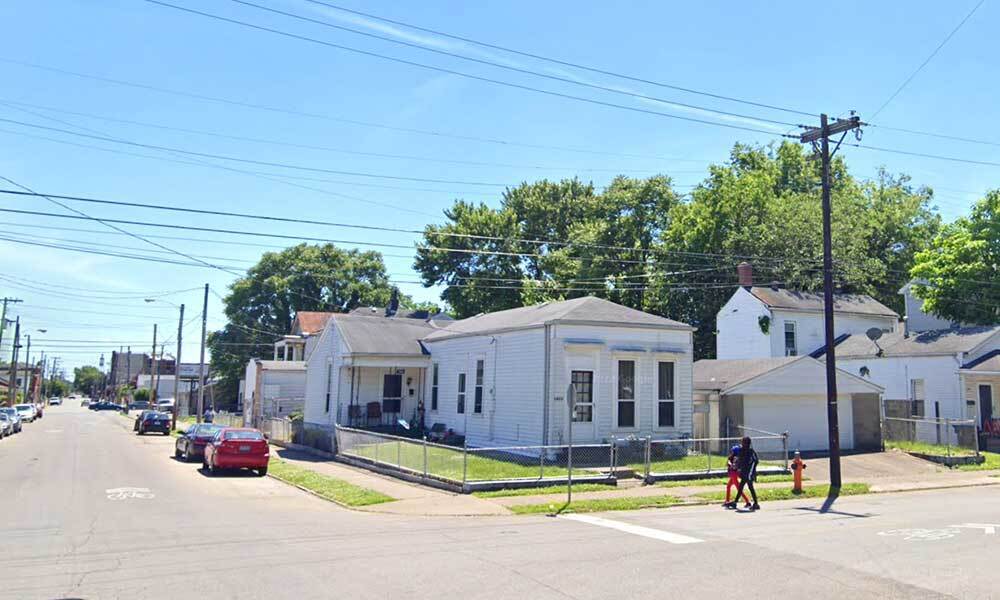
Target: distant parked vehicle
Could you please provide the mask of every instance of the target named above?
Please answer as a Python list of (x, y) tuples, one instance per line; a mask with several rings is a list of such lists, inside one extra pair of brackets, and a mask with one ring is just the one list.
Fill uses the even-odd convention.
[(245, 468), (255, 470), (259, 476), (265, 476), (268, 470), (269, 454), (269, 447), (264, 436), (259, 430), (247, 428), (223, 428), (218, 431), (210, 444), (206, 445), (203, 460), (202, 467), (208, 474), (213, 475), (224, 469), (240, 469)]
[(175, 457), (188, 461), (203, 457), (205, 448), (208, 444), (212, 442), (215, 436), (224, 426), (205, 423), (194, 425), (181, 435), (177, 440), (175, 447)]
[(100, 401), (90, 405), (88, 409), (96, 411), (113, 410), (119, 410), (120, 406), (112, 402), (108, 401)]
[(147, 401), (134, 401), (129, 404), (129, 410), (145, 410), (150, 408), (150, 403)]
[(6, 414), (12, 423), (12, 433), (18, 433), (22, 431), (22, 420), (16, 409), (12, 407), (0, 407), (0, 413)]
[(83, 407), (88, 407), (90, 403), (90, 401), (88, 398), (84, 398), (82, 399), (81, 400), (81, 404), (79, 404)]
[(21, 418), (23, 422), (32, 422), (36, 417), (37, 412), (33, 404), (19, 404), (14, 406), (15, 409)]
[(14, 434), (12, 419), (5, 413), (0, 413), (0, 439)]
[(137, 435), (143, 435), (150, 432), (160, 432), (166, 435), (170, 435), (171, 425), (171, 417), (169, 414), (156, 411), (145, 411), (138, 424), (137, 431)]
[(48, 402), (50, 406), (57, 406), (62, 405), (62, 399), (59, 397), (51, 397)]

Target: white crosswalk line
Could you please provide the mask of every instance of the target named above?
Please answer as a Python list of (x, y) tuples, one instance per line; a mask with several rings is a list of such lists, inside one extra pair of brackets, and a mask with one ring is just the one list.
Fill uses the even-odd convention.
[(561, 516), (558, 518), (566, 519), (612, 529), (635, 535), (646, 537), (675, 544), (682, 544), (699, 543), (704, 540), (666, 531), (587, 515), (570, 514)]

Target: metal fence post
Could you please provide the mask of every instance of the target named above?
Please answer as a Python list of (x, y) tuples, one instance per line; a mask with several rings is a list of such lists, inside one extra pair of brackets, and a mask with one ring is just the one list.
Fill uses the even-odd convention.
[(976, 458), (978, 459), (980, 455), (980, 441), (979, 432), (977, 428), (976, 421), (973, 419), (972, 424), (975, 453)]
[(944, 418), (945, 424), (946, 448), (947, 457), (951, 458), (950, 426), (950, 419)]
[(544, 477), (544, 465), (546, 449), (543, 447), (540, 451), (540, 456), (539, 465), (540, 469), (539, 474), (539, 480), (542, 480)]
[(428, 475), (428, 450), (426, 434), (423, 438), (423, 474), (425, 480)]
[(463, 489), (466, 485), (467, 481), (467, 473), (468, 457), (467, 442), (463, 440), (463, 470), (462, 479)]
[(787, 472), (789, 469), (789, 456), (788, 447), (789, 431), (782, 432), (783, 455), (784, 469)]
[(707, 462), (707, 469), (706, 473), (710, 473), (711, 471), (711, 458), (712, 454), (711, 449), (712, 448), (708, 447), (706, 452)]
[(613, 439), (610, 445), (610, 466), (609, 475), (611, 479), (617, 479), (616, 473), (617, 457), (617, 447)]
[(374, 462), (377, 463), (379, 462), (379, 448), (381, 444), (380, 443), (378, 439), (379, 438), (375, 438), (374, 447), (375, 448), (374, 455)]
[(651, 469), (651, 436), (647, 436), (645, 441), (644, 456), (644, 479), (647, 483), (649, 481)]
[(397, 441), (397, 467), (401, 468), (402, 464), (401, 463), (401, 450), (402, 442), (398, 440)]

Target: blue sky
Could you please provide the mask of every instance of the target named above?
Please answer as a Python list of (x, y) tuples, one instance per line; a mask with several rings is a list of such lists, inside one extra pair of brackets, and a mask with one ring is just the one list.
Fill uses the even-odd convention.
[[(224, 23), (137, 0), (14, 0), (0, 4), (0, 78), (0, 119), (198, 152), (333, 171), (341, 174), (238, 163), (133, 147), (0, 120), (0, 174), (41, 192), (419, 229), (459, 197), (496, 204), (502, 187), (536, 179), (579, 176), (602, 186), (616, 174), (670, 174), (680, 187), (700, 182), (710, 161), (723, 161), (734, 142), (771, 142), (773, 135), (723, 128), (558, 98), (388, 61)], [(337, 1), (340, 5), (409, 23), (630, 75), (815, 113), (842, 115), (855, 108), (867, 120), (975, 5), (977, 1), (885, 3), (445, 2)], [(162, 264), (1, 241), (4, 294), (26, 300), (16, 308), (36, 346), (60, 355), (68, 368), (91, 362), (121, 345), (148, 348), (153, 321), (174, 335), (177, 310), (165, 302), (186, 303), (189, 318), (199, 312), (202, 283), (223, 294), (232, 275), (207, 268)], [(1000, 141), (1000, 125), (994, 116), (1000, 58), (992, 43), (1000, 8), (987, 2), (872, 123)], [(574, 86), (430, 53), (299, 21), (226, 0), (170, 2), (334, 43), (481, 76), (648, 110), (782, 133), (792, 129)], [(303, 0), (253, 0), (277, 9), (450, 52), (679, 102), (794, 123), (803, 117), (601, 76), (480, 47), (318, 6)], [(967, 211), (970, 202), (997, 182), (998, 168), (847, 148), (842, 151), (856, 175), (869, 176), (881, 165), (936, 189), (937, 205), (948, 220)], [(172, 259), (154, 248), (92, 222), (0, 212), (0, 229), (7, 238)], [(416, 236), (166, 213), (144, 209), (70, 203), (91, 216), (410, 246)], [(281, 240), (122, 226), (137, 234), (205, 239), (201, 241), (155, 238), (157, 242), (230, 268), (245, 268)], [(943, 140), (871, 128), (866, 129), (863, 144), (1000, 163), (1000, 146)], [(212, 102), (28, 67), (24, 63), (321, 116), (310, 117)], [(436, 292), (415, 284), (411, 250), (382, 248), (392, 279), (417, 299), (436, 299)], [(70, 214), (46, 200), (0, 195), (0, 208)], [(185, 330), (184, 360), (197, 358), (198, 324), (194, 319)], [(260, 143), (172, 130), (166, 126), (284, 143)], [(209, 327), (225, 323), (215, 294), (209, 298)], [(159, 301), (146, 304), (143, 296), (176, 290)]]

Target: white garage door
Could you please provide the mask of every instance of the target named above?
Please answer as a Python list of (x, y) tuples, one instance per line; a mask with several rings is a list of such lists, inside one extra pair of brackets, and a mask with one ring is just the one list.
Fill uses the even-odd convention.
[[(807, 451), (829, 450), (826, 405), (825, 396), (778, 396), (746, 395), (744, 399), (744, 424), (749, 427), (776, 432), (789, 431), (789, 452), (792, 453), (796, 450)], [(851, 401), (849, 397), (840, 399), (838, 411), (841, 449), (853, 449), (853, 422)]]

